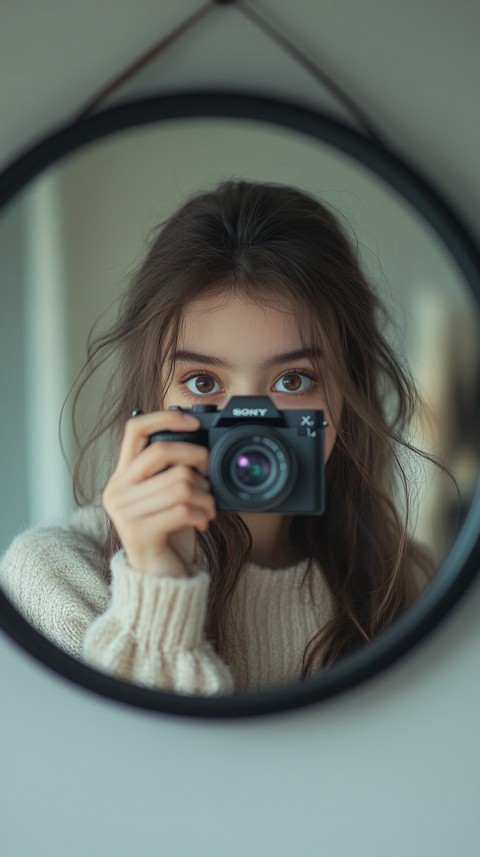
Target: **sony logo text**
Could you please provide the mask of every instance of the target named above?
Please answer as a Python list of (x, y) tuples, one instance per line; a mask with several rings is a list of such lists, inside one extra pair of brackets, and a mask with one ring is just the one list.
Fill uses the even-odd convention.
[(251, 408), (253, 409), (245, 408), (233, 408), (233, 416), (251, 417), (255, 417), (259, 416), (262, 417), (266, 415), (268, 408)]

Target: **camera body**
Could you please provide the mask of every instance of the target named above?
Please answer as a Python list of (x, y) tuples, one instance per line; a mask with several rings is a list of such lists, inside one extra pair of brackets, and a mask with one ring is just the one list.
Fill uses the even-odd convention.
[(320, 515), (325, 509), (324, 433), (326, 424), (322, 410), (297, 409), (278, 410), (269, 396), (233, 396), (221, 411), (215, 405), (201, 404), (189, 408), (171, 407), (196, 416), (202, 425), (194, 432), (159, 432), (149, 436), (149, 442), (174, 441), (197, 443), (209, 449), (209, 480), (218, 511)]

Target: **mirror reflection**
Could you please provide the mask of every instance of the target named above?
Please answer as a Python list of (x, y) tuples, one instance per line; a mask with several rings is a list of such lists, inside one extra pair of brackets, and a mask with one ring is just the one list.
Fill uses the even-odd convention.
[[(293, 132), (248, 121), (191, 119), (124, 133), (88, 146), (48, 170), (3, 213), (0, 228), (3, 267), (9, 287), (4, 341), (13, 356), (1, 379), (17, 419), (8, 423), (2, 501), (5, 508), (1, 585), (21, 613), (56, 645), (97, 668), (149, 687), (201, 695), (253, 691), (317, 675), (378, 636), (418, 598), (447, 554), (470, 503), (478, 471), (478, 438), (472, 428), (478, 409), (478, 312), (455, 266), (427, 223), (394, 191), (348, 156)], [(70, 389), (61, 426), (67, 469), (59, 452), (57, 419)]]

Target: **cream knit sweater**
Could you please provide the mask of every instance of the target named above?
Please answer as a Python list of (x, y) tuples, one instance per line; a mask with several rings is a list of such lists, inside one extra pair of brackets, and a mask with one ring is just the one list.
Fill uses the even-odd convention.
[(249, 562), (243, 569), (233, 599), (231, 624), (227, 650), (219, 657), (205, 637), (204, 630), (210, 576), (201, 568), (194, 568), (192, 576), (184, 578), (157, 577), (139, 572), (129, 566), (122, 550), (113, 556), (111, 563), (111, 582), (102, 552), (106, 531), (106, 516), (102, 509), (90, 507), (77, 511), (68, 527), (37, 528), (24, 532), (13, 541), (0, 565), (0, 582), (8, 598), (35, 628), (68, 653), (101, 670), (149, 687), (193, 694), (214, 694), (256, 690), (301, 679), (302, 657), (306, 644), (331, 616), (331, 600), (320, 570), (313, 575), (313, 585), (302, 584), (307, 562), (279, 570), (270, 570)]

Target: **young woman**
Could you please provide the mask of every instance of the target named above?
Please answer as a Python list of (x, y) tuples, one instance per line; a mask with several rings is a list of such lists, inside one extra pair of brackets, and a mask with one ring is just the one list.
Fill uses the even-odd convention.
[[(408, 607), (432, 572), (427, 557), (409, 535), (409, 488), (399, 449), (432, 458), (409, 444), (403, 437), (418, 404), (413, 379), (395, 356), (382, 333), (382, 307), (361, 271), (357, 254), (330, 211), (317, 200), (291, 187), (229, 181), (187, 202), (159, 231), (126, 294), (117, 324), (90, 348), (83, 384), (108, 357), (115, 363), (97, 424), (76, 465), (76, 499), (83, 504), (68, 527), (32, 530), (17, 537), (3, 560), (1, 579), (8, 596), (38, 629), (71, 654), (120, 677), (162, 689), (201, 694), (240, 692), (299, 680), (320, 671), (374, 638)], [(207, 403), (222, 409), (233, 395), (269, 396), (278, 409), (315, 408), (325, 412), (326, 511), (320, 516), (218, 512), (209, 481), (208, 448), (187, 442), (147, 442), (158, 431), (196, 431), (199, 420), (171, 407)], [(79, 482), (87, 451), (106, 433), (111, 454), (108, 480), (86, 506)]]

